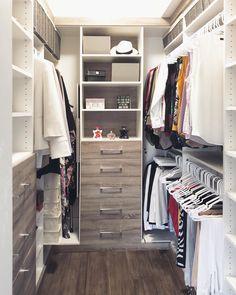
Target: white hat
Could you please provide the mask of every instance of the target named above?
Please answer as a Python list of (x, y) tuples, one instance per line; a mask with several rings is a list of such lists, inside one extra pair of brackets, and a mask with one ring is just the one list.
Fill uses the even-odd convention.
[(137, 55), (138, 53), (138, 51), (134, 48), (133, 47), (131, 42), (129, 41), (123, 40), (121, 41), (120, 41), (118, 45), (113, 47), (110, 51), (111, 55), (120, 54), (130, 54)]

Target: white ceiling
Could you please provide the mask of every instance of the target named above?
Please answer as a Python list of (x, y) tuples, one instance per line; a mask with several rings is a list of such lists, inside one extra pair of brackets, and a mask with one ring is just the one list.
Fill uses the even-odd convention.
[(132, 17), (155, 18), (164, 17), (168, 17), (172, 14), (179, 4), (180, 4), (181, 0), (144, 0), (146, 1), (138, 0), (44, 0), (48, 5), (52, 11), (52, 12), (55, 17), (80, 17), (104, 19)]

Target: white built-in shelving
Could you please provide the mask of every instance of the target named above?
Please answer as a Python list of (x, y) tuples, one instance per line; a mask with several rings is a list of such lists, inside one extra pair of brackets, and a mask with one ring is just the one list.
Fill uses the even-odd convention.
[(12, 66), (13, 88), (12, 108), (13, 132), (13, 155), (12, 160), (17, 159), (18, 163), (21, 159), (23, 160), (26, 154), (33, 152), (33, 5), (32, 1), (14, 0), (12, 2)]
[(236, 98), (236, 85), (236, 38), (235, 34), (236, 26), (236, 2), (233, 0), (224, 0), (224, 7), (225, 29), (225, 73), (224, 116), (224, 128), (225, 132), (224, 149), (224, 185), (225, 189), (224, 208), (225, 238), (224, 268), (225, 280), (223, 293), (231, 295), (236, 294), (236, 230), (236, 185), (235, 181), (236, 175)]
[[(93, 130), (96, 126), (100, 126), (103, 130), (104, 141), (106, 141), (106, 134), (111, 130), (119, 137), (119, 131), (122, 126), (127, 126), (130, 137), (141, 141), (142, 133), (142, 87), (143, 75), (142, 71), (143, 65), (143, 28), (139, 27), (105, 27), (90, 27), (81, 27), (80, 36), (81, 36), (80, 59), (81, 68), (80, 93), (80, 100), (81, 110), (80, 114), (81, 122), (81, 141), (93, 140)], [(130, 40), (134, 48), (138, 50), (138, 55), (122, 54), (116, 55), (107, 53), (103, 54), (88, 54), (83, 51), (83, 36), (109, 36), (111, 41), (111, 48), (116, 45), (122, 40)], [(112, 77), (112, 63), (139, 63), (139, 79), (134, 81), (124, 80), (118, 81), (114, 81)], [(105, 81), (85, 81), (86, 71), (90, 69), (100, 69), (105, 70), (106, 74)], [(105, 98), (105, 108), (100, 110), (94, 110), (86, 109), (86, 98)], [(131, 99), (131, 107), (128, 109), (117, 109), (117, 96), (129, 95)]]

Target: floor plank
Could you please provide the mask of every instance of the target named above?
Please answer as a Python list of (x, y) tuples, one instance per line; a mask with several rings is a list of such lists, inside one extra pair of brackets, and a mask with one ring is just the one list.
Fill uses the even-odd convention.
[(38, 295), (52, 294), (55, 295), (177, 295), (186, 294), (184, 288), (183, 272), (175, 264), (174, 258), (171, 251), (151, 250), (138, 250), (134, 251), (126, 250), (103, 250), (101, 251), (95, 251), (53, 254), (51, 258), (39, 289)]

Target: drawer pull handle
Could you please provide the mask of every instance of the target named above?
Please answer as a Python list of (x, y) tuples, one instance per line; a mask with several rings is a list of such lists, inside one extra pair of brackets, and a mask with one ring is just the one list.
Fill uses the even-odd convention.
[(100, 173), (122, 173), (122, 167), (100, 167)]
[(100, 187), (100, 193), (122, 193), (123, 188), (121, 187)]
[(28, 269), (20, 269), (19, 272), (21, 273), (25, 273), (31, 271)]
[(118, 149), (101, 149), (100, 152), (101, 155), (114, 155), (123, 154), (123, 150), (121, 149), (116, 150)]
[(23, 233), (18, 235), (20, 235), (20, 237), (29, 237), (31, 235), (29, 234)]
[(19, 257), (21, 255), (17, 253), (15, 253), (14, 255), (13, 253), (13, 257)]
[(122, 209), (120, 208), (116, 209), (112, 208), (101, 208), (100, 211), (100, 215), (111, 215), (109, 214), (116, 215), (122, 215)]
[(25, 188), (29, 187), (31, 185), (28, 183), (21, 183), (21, 187), (22, 186)]
[(99, 235), (100, 237), (100, 239), (106, 238), (110, 237), (108, 238), (113, 238), (114, 236), (118, 236), (120, 239), (122, 236), (122, 232), (120, 231), (100, 231)]

